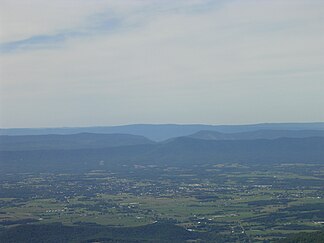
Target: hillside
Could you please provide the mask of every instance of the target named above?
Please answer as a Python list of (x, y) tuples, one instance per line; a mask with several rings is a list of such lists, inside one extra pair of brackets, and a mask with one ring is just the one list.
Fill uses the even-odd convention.
[(73, 127), (51, 128), (18, 128), (0, 129), (0, 135), (36, 135), (59, 134), (95, 133), (113, 134), (114, 133), (130, 134), (144, 136), (152, 140), (159, 141), (181, 136), (187, 136), (200, 131), (203, 130), (215, 131), (225, 133), (229, 133), (246, 132), (260, 130), (324, 130), (324, 122), (320, 122), (316, 123), (266, 123), (260, 124), (238, 125), (214, 125), (192, 124), (181, 125), (177, 124), (137, 124), (117, 126), (85, 127)]
[(280, 163), (324, 163), (324, 138), (317, 137), (305, 138), (283, 138), (271, 140), (262, 139), (256, 140), (205, 140), (182, 137), (166, 143), (148, 144), (105, 148), (68, 150), (64, 149), (54, 150), (14, 151), (0, 151), (0, 159), (1, 170), (6, 171), (59, 170), (64, 169), (76, 170), (120, 167), (124, 165), (143, 164), (157, 164), (175, 166), (175, 165), (188, 166), (207, 163), (246, 163), (261, 164), (265, 163), (269, 164)]
[(75, 149), (90, 149), (110, 147), (124, 146), (128, 145), (149, 144), (155, 143), (154, 142), (142, 136), (137, 135), (123, 134), (103, 134), (83, 133), (78, 134), (62, 135), (32, 135), (10, 136), (0, 136), (0, 151), (39, 150), (50, 150), (54, 149), (58, 150), (60, 149), (64, 150)]
[(260, 130), (247, 132), (233, 133), (224, 133), (213, 131), (203, 130), (189, 136), (188, 137), (200, 139), (215, 140), (245, 140), (262, 139), (266, 139), (289, 138), (296, 138), (317, 137), (324, 137), (324, 131), (318, 130)]

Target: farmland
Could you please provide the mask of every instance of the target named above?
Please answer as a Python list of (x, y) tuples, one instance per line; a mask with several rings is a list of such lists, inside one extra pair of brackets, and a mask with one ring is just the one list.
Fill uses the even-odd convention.
[(231, 241), (250, 242), (270, 242), (284, 237), (292, 233), (316, 231), (323, 228), (324, 222), (324, 166), (317, 164), (293, 164), (251, 165), (232, 163), (224, 164), (207, 164), (193, 165), (187, 168), (151, 165), (143, 165), (121, 166), (113, 170), (94, 170), (81, 173), (5, 173), (1, 175), (0, 192), (0, 230), (5, 231), (15, 226), (30, 224), (40, 225), (60, 222), (67, 226), (90, 226), (97, 225), (111, 227), (138, 227), (155, 224), (159, 222), (167, 222), (181, 227), (189, 232), (195, 232), (216, 239), (225, 237)]

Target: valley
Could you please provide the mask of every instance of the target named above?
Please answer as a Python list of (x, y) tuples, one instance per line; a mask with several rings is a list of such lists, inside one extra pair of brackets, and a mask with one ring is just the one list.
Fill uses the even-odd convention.
[(227, 164), (208, 164), (192, 165), (185, 168), (165, 166), (136, 164), (108, 170), (94, 170), (82, 173), (37, 173), (1, 174), (0, 199), (0, 220), (1, 230), (5, 231), (17, 225), (61, 223), (66, 226), (86, 227), (140, 227), (163, 222), (172, 225), (176, 225), (186, 230), (192, 240), (206, 242), (224, 239), (230, 242), (271, 242), (296, 232), (312, 232), (322, 229), (324, 224), (324, 166), (320, 164), (277, 164), (270, 166), (229, 163)]

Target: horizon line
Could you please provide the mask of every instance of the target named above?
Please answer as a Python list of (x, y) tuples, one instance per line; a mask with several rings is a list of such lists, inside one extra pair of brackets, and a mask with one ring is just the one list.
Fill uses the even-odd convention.
[(271, 122), (251, 123), (229, 124), (218, 124), (196, 123), (131, 123), (127, 124), (111, 125), (101, 125), (69, 126), (65, 126), (33, 127), (0, 127), (1, 130), (18, 129), (62, 129), (83, 128), (95, 128), (116, 127), (137, 126), (192, 126), (243, 126), (264, 125), (269, 125), (284, 124), (289, 125), (296, 124), (294, 125), (303, 124), (324, 124), (324, 121), (316, 121), (312, 122)]

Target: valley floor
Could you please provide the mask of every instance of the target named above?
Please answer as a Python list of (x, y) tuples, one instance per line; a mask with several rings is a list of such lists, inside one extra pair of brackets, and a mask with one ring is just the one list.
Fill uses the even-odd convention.
[(20, 225), (45, 225), (53, 223), (61, 223), (65, 226), (84, 227), (123, 227), (127, 229), (165, 223), (179, 226), (185, 235), (182, 240), (199, 240), (203, 239), (222, 242), (268, 242), (283, 238), (293, 233), (304, 232), (313, 232), (324, 228), (324, 166), (316, 164), (294, 164), (258, 165), (254, 166), (228, 163), (226, 164), (209, 164), (184, 168), (150, 165), (121, 166), (114, 170), (99, 170), (82, 173), (63, 172), (41, 173), (22, 173), (18, 174), (2, 173), (0, 177), (0, 231), (5, 233)]

